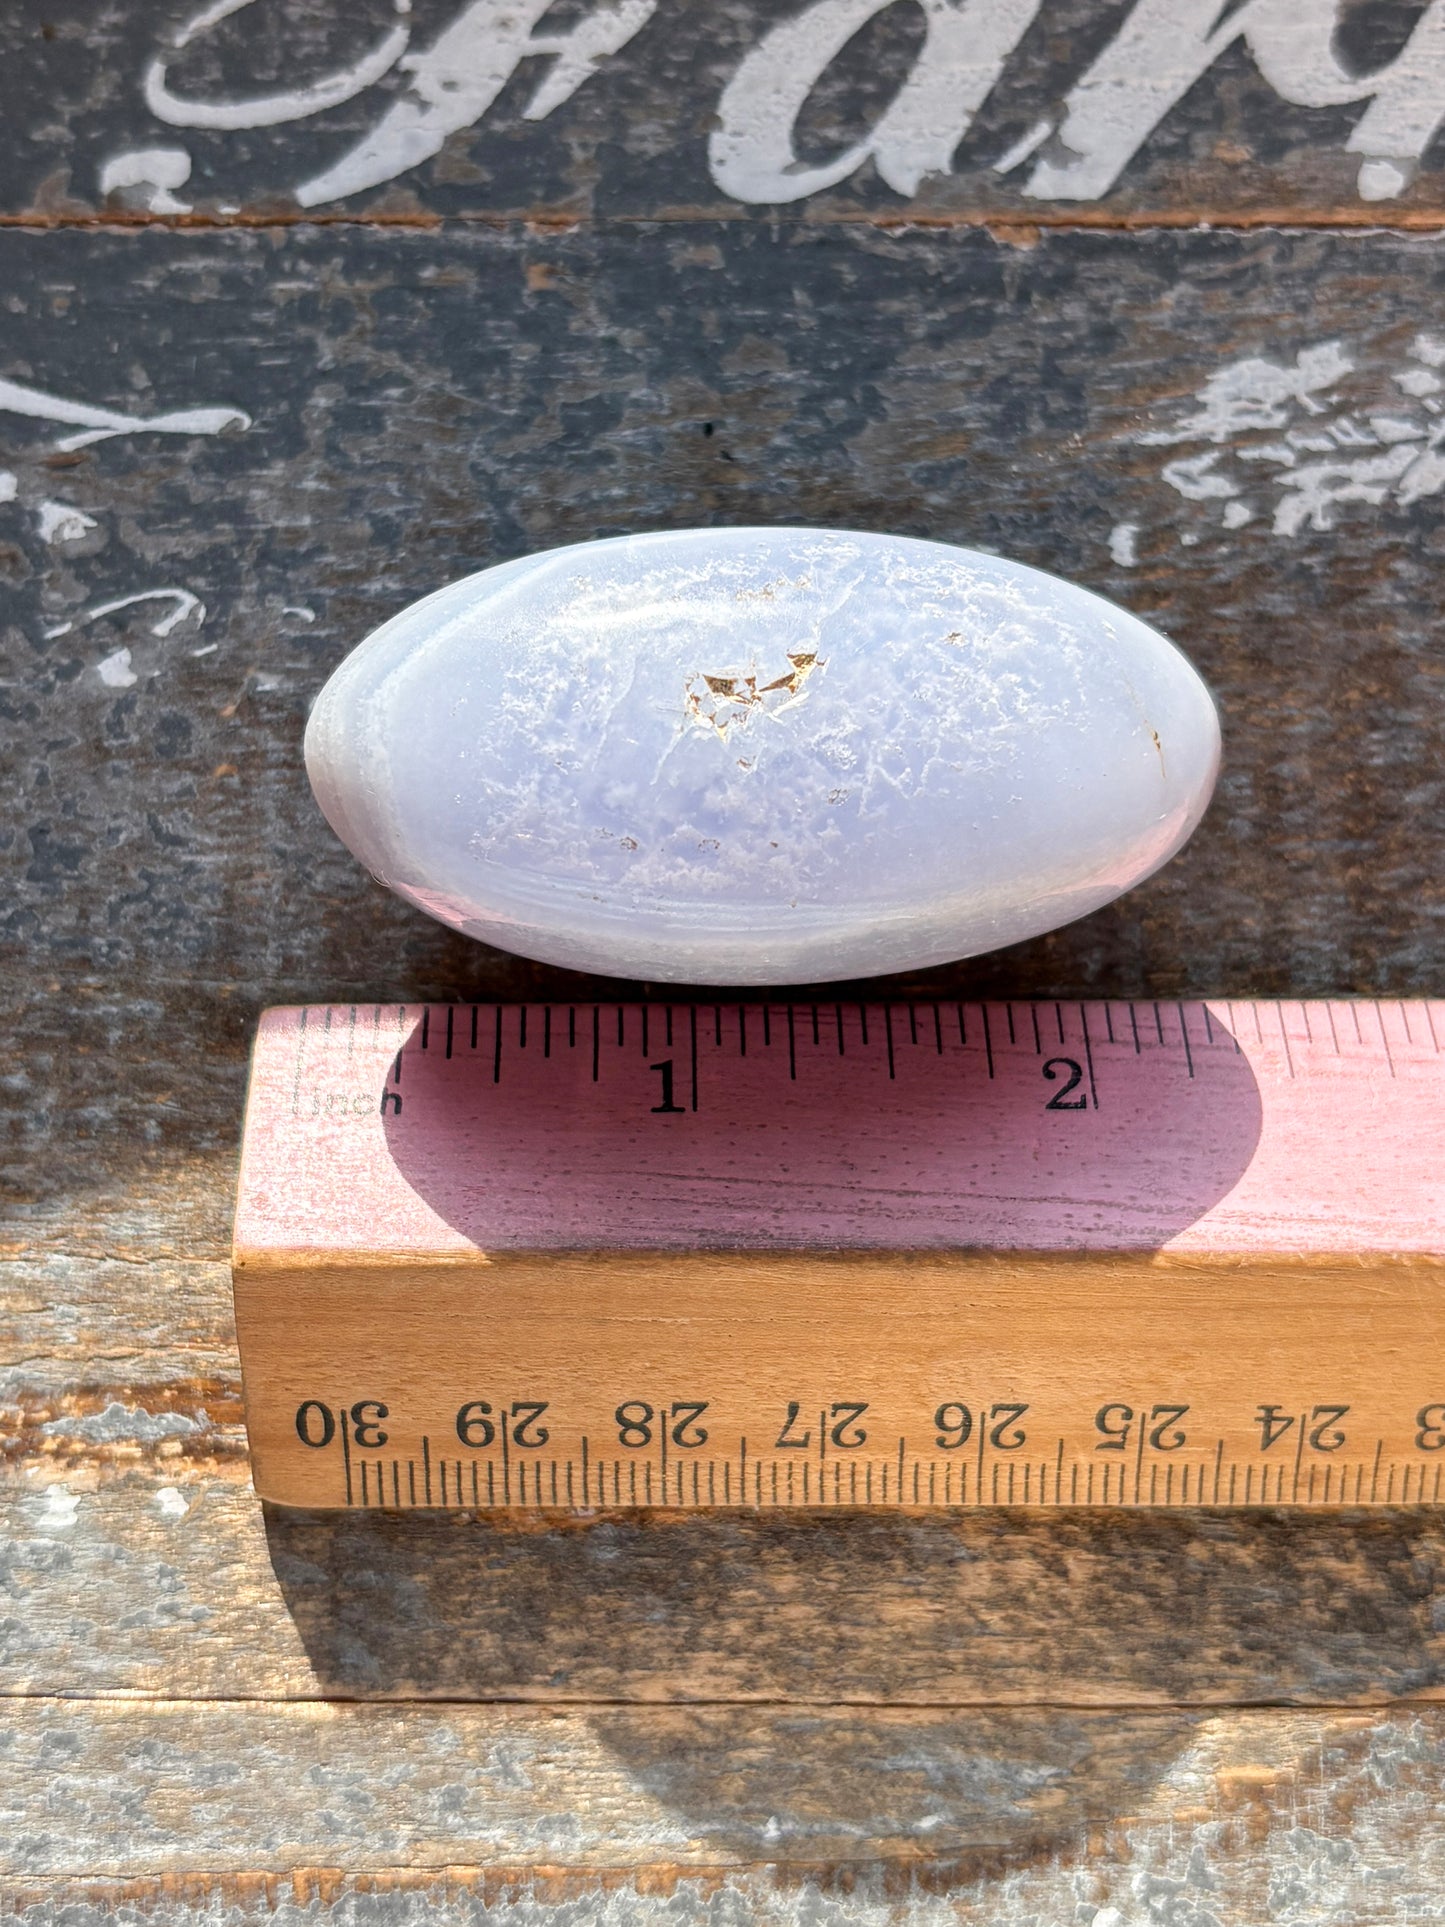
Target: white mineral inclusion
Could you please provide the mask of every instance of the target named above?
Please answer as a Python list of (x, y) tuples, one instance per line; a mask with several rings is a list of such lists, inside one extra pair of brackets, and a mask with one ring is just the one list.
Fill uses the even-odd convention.
[(345, 660), (320, 694), (305, 737), (310, 780), (331, 826), (381, 881), (432, 916), (478, 939), (558, 965), (646, 980), (718, 984), (798, 983), (915, 969), (1012, 943), (1089, 913), (1153, 872), (1182, 846), (1205, 810), (1218, 768), (1219, 724), (1207, 688), (1176, 648), (1127, 612), (1058, 579), (990, 556), (924, 541), (835, 530), (738, 529), (646, 534), (557, 549), (481, 572), (425, 598), (380, 627)]

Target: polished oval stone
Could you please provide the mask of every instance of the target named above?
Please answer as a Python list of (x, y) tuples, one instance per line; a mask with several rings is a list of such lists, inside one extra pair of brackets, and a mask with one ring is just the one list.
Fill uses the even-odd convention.
[(433, 916), (481, 940), (558, 965), (646, 980), (723, 984), (799, 983), (914, 969), (1009, 944), (1089, 913), (1160, 867), (1189, 836), (1206, 806), (1218, 767), (1218, 722), (1207, 688), (1176, 648), (1127, 612), (1056, 578), (988, 555), (917, 540), (817, 529), (734, 529), (639, 535), (557, 549), (477, 573), (407, 608), (361, 643), (323, 688), (306, 733), (306, 761), (319, 804), (340, 836), (381, 881)]

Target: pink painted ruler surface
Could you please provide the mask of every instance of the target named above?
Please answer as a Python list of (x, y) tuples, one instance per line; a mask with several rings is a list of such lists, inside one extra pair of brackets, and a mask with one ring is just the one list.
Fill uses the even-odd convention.
[(525, 1250), (950, 1249), (1278, 1254), (1445, 1254), (1445, 1003), (1352, 1002), (426, 1006), (338, 1006), (268, 1011), (258, 1033), (245, 1136), (236, 1243), (249, 1252), (403, 1261)]

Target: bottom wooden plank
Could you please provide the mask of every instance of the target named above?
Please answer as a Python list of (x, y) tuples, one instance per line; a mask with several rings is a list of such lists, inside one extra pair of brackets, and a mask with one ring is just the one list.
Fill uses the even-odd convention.
[[(104, 1464), (29, 1461), (0, 1479), (0, 1540), (5, 1548), (0, 1626), (0, 1693), (271, 1699), (626, 1701), (907, 1702), (940, 1706), (1338, 1704), (1445, 1695), (1445, 1521), (1433, 1510), (1310, 1514), (1145, 1513), (650, 1517), (616, 1514), (568, 1525), (542, 1519), (263, 1512), (234, 1461), (224, 1474), (174, 1455), (114, 1473)], [(127, 1415), (113, 1407), (107, 1429), (120, 1433)], [(162, 1436), (153, 1455), (187, 1442)]]
[[(1090, 1921), (1091, 1927), (1307, 1920), (1318, 1927), (1439, 1918), (1445, 1889), (1445, 1811), (1437, 1794), (1445, 1753), (1445, 1711), (1358, 1713), (1095, 1714), (1063, 1710), (985, 1714), (917, 1710), (611, 1709), (170, 1706), (49, 1702), (12, 1703), (0, 1728), (0, 1872), (9, 1911), (41, 1921), (89, 1893), (92, 1918), (149, 1909), (176, 1920), (263, 1915), (274, 1906), (346, 1919), (480, 1918), (493, 1897), (514, 1917), (592, 1887), (592, 1901), (555, 1919), (679, 1920), (736, 1919), (745, 1894), (766, 1895), (760, 1919), (828, 1919), (816, 1896), (847, 1894), (849, 1920)], [(394, 1905), (365, 1908), (356, 1876), (379, 1876)]]

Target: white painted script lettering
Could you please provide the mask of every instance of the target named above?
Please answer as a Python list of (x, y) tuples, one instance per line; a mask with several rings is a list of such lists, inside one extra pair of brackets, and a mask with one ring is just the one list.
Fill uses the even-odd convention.
[[(1345, 148), (1359, 158), (1358, 193), (1369, 202), (1403, 194), (1445, 119), (1445, 0), (1428, 0), (1401, 51), (1373, 72), (1354, 71), (1336, 49), (1336, 34), (1346, 0), (1242, 0), (1229, 11), (1222, 0), (1136, 0), (1088, 71), (1049, 90), (1063, 104), (1039, 119), (991, 165), (998, 176), (1029, 166), (1023, 192), (1033, 200), (1084, 201), (1106, 197), (1161, 123), (1232, 47), (1242, 46), (1278, 97), (1297, 106), (1362, 108)], [(409, 50), (409, 0), (393, 0), (398, 19), (388, 31), (334, 74), (284, 92), (239, 99), (195, 99), (170, 84), (177, 54), (254, 0), (215, 0), (187, 21), (145, 73), (144, 96), (156, 117), (169, 125), (224, 131), (301, 120), (358, 95), (395, 68), (409, 83), (347, 153), (293, 190), (300, 206), (318, 206), (378, 187), (435, 157), (448, 138), (485, 117), (524, 62), (548, 60), (522, 112), (531, 121), (549, 117), (654, 17), (660, 0), (600, 0), (571, 26), (549, 26), (550, 0), (468, 0), (425, 50)], [(715, 186), (737, 201), (763, 205), (795, 202), (837, 186), (871, 161), (881, 181), (908, 198), (931, 176), (943, 175), (1042, 9), (1043, 0), (915, 0), (926, 34), (903, 85), (869, 131), (841, 152), (813, 163), (798, 158), (796, 129), (810, 95), (856, 34), (887, 13), (896, 0), (806, 0), (751, 45), (723, 90), (707, 156)], [(143, 147), (111, 158), (102, 171), (102, 191), (128, 192), (156, 211), (185, 211), (173, 193), (190, 172), (183, 150)]]
[(723, 93), (709, 155), (714, 182), (737, 200), (754, 203), (789, 203), (838, 184), (872, 157), (881, 178), (897, 192), (911, 197), (928, 174), (947, 173), (955, 150), (1037, 12), (1040, 0), (920, 0), (928, 33), (910, 76), (866, 138), (829, 161), (809, 168), (799, 163), (794, 150), (794, 127), (810, 93), (852, 37), (893, 0), (817, 0), (809, 9), (774, 28), (747, 56)]
[(1195, 405), (1179, 422), (1135, 436), (1141, 446), (1168, 448), (1207, 444), (1200, 452), (1178, 456), (1162, 468), (1161, 479), (1187, 502), (1213, 506), (1225, 528), (1233, 531), (1260, 520), (1282, 538), (1332, 529), (1344, 505), (1406, 508), (1445, 489), (1445, 340), (1421, 332), (1399, 363), (1351, 353), (1337, 340), (1302, 349), (1291, 362), (1249, 355), (1211, 373), (1193, 398)]
[(71, 451), (109, 438), (137, 433), (159, 433), (213, 435), (231, 428), (243, 430), (251, 426), (251, 416), (235, 407), (190, 408), (147, 417), (135, 416), (81, 402), (0, 378), (0, 411), (77, 427), (82, 431), (64, 436), (54, 444), (58, 450)]
[(1332, 45), (1339, 14), (1338, 0), (1247, 0), (1219, 26), (1220, 0), (1140, 0), (1112, 42), (1067, 96), (1057, 140), (1063, 155), (1041, 157), (1024, 190), (1033, 199), (1091, 200), (1107, 194), (1154, 128), (1227, 49), (1242, 38), (1263, 76), (1283, 99), (1301, 106), (1324, 107), (1371, 99), (1374, 104), (1355, 129), (1348, 146), (1372, 157), (1361, 170), (1361, 192), (1368, 198), (1386, 198), (1404, 188), (1445, 111), (1445, 0), (1434, 0), (1396, 60), (1375, 74), (1353, 75), (1340, 64)]
[[(95, 606), (74, 619), (45, 630), (46, 640), (58, 638), (99, 619), (140, 603), (163, 601), (172, 605), (151, 627), (151, 634), (158, 638), (165, 638), (180, 624), (191, 617), (199, 627), (206, 619), (206, 605), (192, 592), (183, 588), (168, 587), (132, 593)], [(128, 668), (131, 653), (127, 650), (123, 652)], [(135, 681), (133, 674), (128, 680)]]
[[(252, 417), (238, 407), (212, 406), (174, 410), (151, 416), (130, 415), (0, 377), (0, 412), (55, 424), (74, 431), (61, 436), (53, 445), (57, 451), (71, 451), (116, 437), (152, 433), (211, 436), (251, 427)], [(182, 624), (190, 621), (198, 628), (206, 621), (207, 607), (198, 595), (180, 585), (141, 589), (106, 600), (43, 631), (47, 641), (81, 630), (95, 621), (140, 604), (167, 604), (150, 625), (150, 635), (163, 640)], [(79, 541), (100, 524), (76, 505), (44, 497), (31, 503), (40, 540), (52, 546)], [(129, 649), (119, 649), (96, 666), (107, 687), (128, 688), (137, 682)], [(24, 493), (13, 470), (0, 470), (0, 505), (24, 500)]]
[(1435, 0), (1416, 27), (1403, 53), (1373, 89), (1373, 102), (1353, 131), (1347, 149), (1364, 156), (1357, 183), (1362, 197), (1371, 201), (1393, 198), (1407, 187), (1445, 116), (1445, 6)]
[[(373, 47), (352, 64), (325, 79), (289, 92), (237, 101), (204, 101), (185, 98), (169, 90), (166, 60), (157, 57), (148, 67), (143, 84), (146, 102), (156, 117), (170, 125), (230, 130), (272, 125), (304, 118), (348, 100), (376, 82), (394, 65), (409, 43), (409, 28), (399, 22)], [(178, 52), (210, 28), (252, 4), (254, 0), (220, 0), (191, 19), (177, 33), (172, 44)]]
[(631, 40), (654, 14), (659, 0), (619, 0), (588, 15), (568, 32), (532, 34), (553, 0), (473, 0), (426, 52), (407, 55), (400, 65), (412, 76), (408, 93), (388, 110), (374, 130), (334, 165), (296, 188), (295, 197), (302, 206), (313, 206), (360, 192), (392, 179), (436, 155), (450, 134), (475, 123), (488, 109), (524, 60), (550, 54), (556, 62), (538, 85), (524, 111), (524, 118), (540, 121), (571, 96), (604, 60)]

